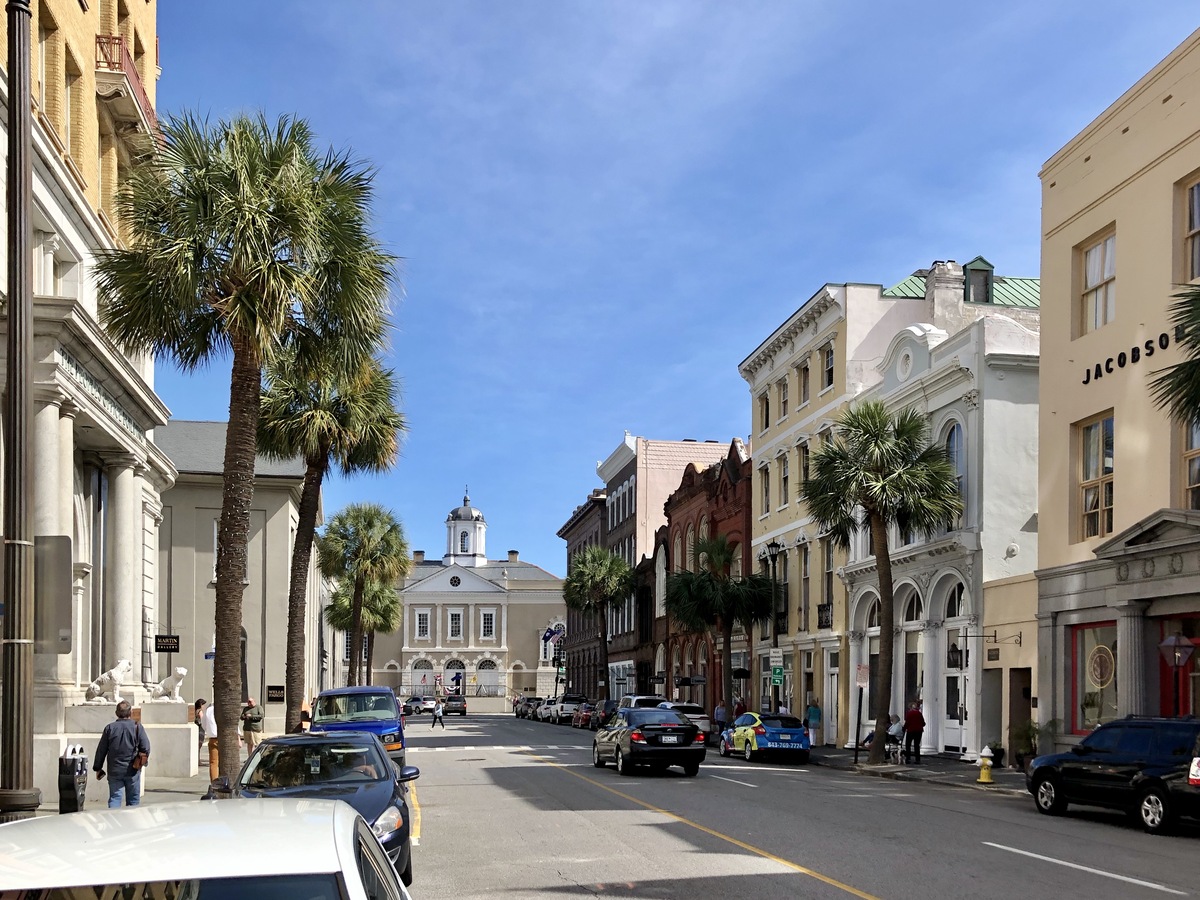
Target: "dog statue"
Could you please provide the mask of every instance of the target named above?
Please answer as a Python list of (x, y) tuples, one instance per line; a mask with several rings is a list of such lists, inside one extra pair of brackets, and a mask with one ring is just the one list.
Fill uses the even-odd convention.
[(151, 690), (151, 701), (180, 703), (184, 701), (181, 695), (181, 684), (188, 671), (185, 667), (175, 667), (173, 674), (164, 679)]
[(119, 692), (121, 684), (132, 672), (132, 662), (127, 659), (120, 659), (115, 667), (97, 677), (86, 690), (85, 701), (93, 703), (103, 703), (107, 702), (118, 703), (121, 699)]

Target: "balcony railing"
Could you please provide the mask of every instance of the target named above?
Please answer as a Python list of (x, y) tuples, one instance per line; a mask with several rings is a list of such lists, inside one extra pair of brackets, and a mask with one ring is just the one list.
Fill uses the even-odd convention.
[(774, 633), (778, 635), (786, 635), (788, 632), (788, 616), (787, 612), (777, 612), (774, 621)]
[(152, 133), (158, 130), (157, 116), (123, 37), (112, 35), (96, 35), (96, 70), (104, 72), (115, 72), (123, 74)]
[(819, 629), (828, 629), (832, 628), (833, 622), (833, 608), (832, 604), (817, 604), (818, 626)]

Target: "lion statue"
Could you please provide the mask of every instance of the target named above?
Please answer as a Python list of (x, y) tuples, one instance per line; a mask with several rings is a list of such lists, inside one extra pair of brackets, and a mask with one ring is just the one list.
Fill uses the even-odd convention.
[(120, 686), (123, 682), (132, 672), (132, 662), (127, 659), (120, 659), (115, 667), (97, 677), (87, 689), (85, 696), (86, 701), (96, 703), (112, 702), (117, 704), (122, 699), (119, 694)]
[(151, 690), (151, 701), (180, 703), (184, 702), (180, 692), (182, 682), (188, 671), (185, 667), (175, 667), (173, 674), (164, 679)]

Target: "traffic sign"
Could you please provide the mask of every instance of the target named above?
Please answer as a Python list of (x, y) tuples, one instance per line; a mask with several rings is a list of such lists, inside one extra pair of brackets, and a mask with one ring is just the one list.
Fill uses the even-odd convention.
[(783, 648), (771, 648), (769, 651), (769, 665), (773, 668), (783, 666)]
[(783, 666), (772, 666), (771, 671), (771, 684), (774, 686), (781, 686), (783, 683)]

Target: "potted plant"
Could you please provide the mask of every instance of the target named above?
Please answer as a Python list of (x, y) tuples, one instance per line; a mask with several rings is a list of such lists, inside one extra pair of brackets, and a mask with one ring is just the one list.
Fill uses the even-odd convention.
[(1024, 771), (1029, 761), (1042, 753), (1050, 751), (1054, 743), (1060, 720), (1054, 718), (1041, 725), (1035, 720), (1031, 719), (1010, 727), (1010, 743), (1014, 749), (1015, 764)]
[(988, 742), (986, 746), (992, 751), (992, 763), (993, 767), (1000, 768), (1004, 767), (1005, 753), (1005, 749), (999, 738)]

